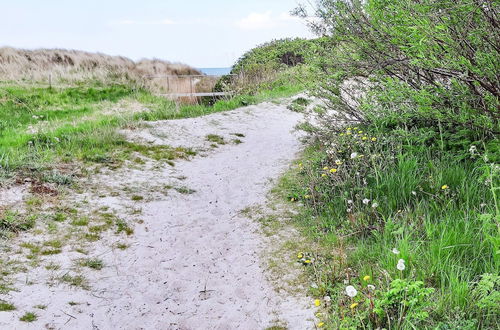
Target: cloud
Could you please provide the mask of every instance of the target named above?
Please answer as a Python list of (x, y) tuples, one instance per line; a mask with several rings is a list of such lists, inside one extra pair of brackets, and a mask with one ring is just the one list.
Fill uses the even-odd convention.
[(292, 22), (297, 22), (302, 20), (297, 17), (292, 16), (288, 13), (285, 12), (277, 15), (272, 15), (274, 14), (270, 11), (259, 13), (252, 13), (236, 22), (236, 26), (241, 29), (246, 30), (254, 30), (271, 29), (288, 25)]
[(168, 19), (158, 20), (147, 20), (143, 21), (139, 20), (129, 20), (126, 19), (122, 20), (117, 20), (109, 22), (110, 25), (171, 25), (176, 24), (176, 22), (172, 20)]

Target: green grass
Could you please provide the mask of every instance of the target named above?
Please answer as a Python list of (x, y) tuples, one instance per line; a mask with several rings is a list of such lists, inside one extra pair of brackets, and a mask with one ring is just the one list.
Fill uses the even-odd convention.
[[(341, 132), (309, 147), (299, 165), (282, 180), (281, 187), (285, 198), (294, 202), (301, 201), (304, 205), (296, 219), (303, 234), (319, 244), (320, 248), (310, 248), (315, 260), (312, 267), (306, 266), (307, 272), (318, 286), (310, 292), (321, 299), (329, 295), (335, 303), (326, 308), (327, 316), (324, 320), (331, 329), (348, 326), (365, 327), (393, 324), (391, 328), (400, 329), (441, 325), (450, 328), (458, 327), (457, 315), (478, 327), (491, 328), (498, 320), (499, 288), (493, 285), (483, 293), (490, 304), (479, 305), (477, 298), (482, 287), (477, 282), (488, 274), (500, 274), (500, 242), (498, 200), (494, 194), (500, 185), (498, 168), (479, 157), (468, 155), (468, 151), (441, 150), (421, 143), (419, 132), (407, 130), (383, 130), (372, 126)], [(417, 320), (411, 318), (424, 315), (413, 311), (384, 310), (383, 314), (375, 316), (366, 288), (369, 283), (378, 288), (371, 294), (379, 303), (390, 294), (389, 287), (402, 278), (408, 286), (419, 280), (425, 285), (416, 290), (424, 295), (425, 287), (436, 290), (419, 305), (428, 316)], [(360, 293), (356, 299), (347, 299), (344, 281), (356, 287)], [(404, 302), (391, 296), (393, 306), (403, 306)], [(405, 271), (396, 268), (399, 259), (405, 260)], [(350, 307), (354, 301), (359, 303), (354, 312)], [(363, 281), (363, 276), (370, 276), (370, 282)], [(331, 146), (326, 153), (325, 145)], [(399, 254), (391, 253), (396, 248)]]
[[(117, 128), (129, 126), (140, 120), (146, 121), (192, 117), (228, 110), (274, 98), (289, 96), (300, 91), (299, 87), (285, 86), (272, 90), (264, 90), (252, 96), (236, 96), (230, 99), (219, 100), (212, 105), (185, 105), (177, 106), (174, 102), (153, 95), (146, 91), (122, 85), (114, 85), (102, 87), (84, 86), (61, 89), (47, 88), (29, 88), (12, 86), (0, 87), (0, 180), (5, 180), (20, 172), (28, 172), (32, 176), (39, 176), (42, 181), (68, 185), (72, 183), (72, 178), (58, 172), (53, 168), (56, 163), (77, 161), (108, 164), (120, 164), (124, 159), (129, 159), (132, 152), (138, 152), (156, 159), (163, 159), (169, 162), (178, 157), (185, 157), (195, 154), (189, 150), (179, 150), (167, 147), (139, 146), (128, 142), (117, 132)], [(105, 111), (118, 101), (138, 102), (149, 109), (139, 113), (115, 112), (109, 113)]]
[(27, 312), (22, 316), (21, 316), (19, 320), (25, 322), (32, 322), (36, 321), (38, 317), (35, 313), (31, 312)]
[(12, 311), (16, 310), (16, 308), (13, 304), (5, 302), (6, 301), (0, 301), (0, 312)]

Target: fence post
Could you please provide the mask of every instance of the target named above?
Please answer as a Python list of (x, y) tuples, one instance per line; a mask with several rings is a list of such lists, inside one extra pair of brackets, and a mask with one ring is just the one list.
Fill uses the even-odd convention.
[(49, 73), (49, 87), (51, 90), (52, 86), (52, 75), (53, 74)]
[(190, 84), (191, 94), (195, 93), (194, 92), (193, 87), (193, 79), (192, 78), (194, 77), (190, 76)]

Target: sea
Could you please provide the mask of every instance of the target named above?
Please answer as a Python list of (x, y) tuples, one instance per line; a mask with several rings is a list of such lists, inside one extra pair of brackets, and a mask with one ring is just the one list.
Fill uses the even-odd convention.
[(231, 67), (228, 67), (224, 68), (197, 68), (203, 73), (209, 75), (225, 75), (230, 73), (232, 69)]

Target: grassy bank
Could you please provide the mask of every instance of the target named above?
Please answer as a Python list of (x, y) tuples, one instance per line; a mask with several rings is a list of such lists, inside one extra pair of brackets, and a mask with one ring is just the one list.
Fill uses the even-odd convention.
[[(498, 155), (498, 141), (494, 140), (486, 143), (480, 133), (462, 149), (439, 143), (443, 135), (431, 130), (425, 131), (374, 124), (368, 126), (346, 127), (317, 139), (307, 150), (297, 167), (284, 178), (280, 188), (287, 200), (304, 204), (295, 220), (311, 243), (298, 252), (298, 262), (303, 263), (311, 281), (310, 293), (319, 300), (319, 325), (332, 329), (345, 328), (371, 328), (384, 327), (394, 329), (426, 328), (457, 329), (495, 328), (499, 321), (500, 219), (498, 192), (500, 185), (500, 171), (496, 162)], [(353, 286), (357, 293), (353, 295), (347, 291)]]

